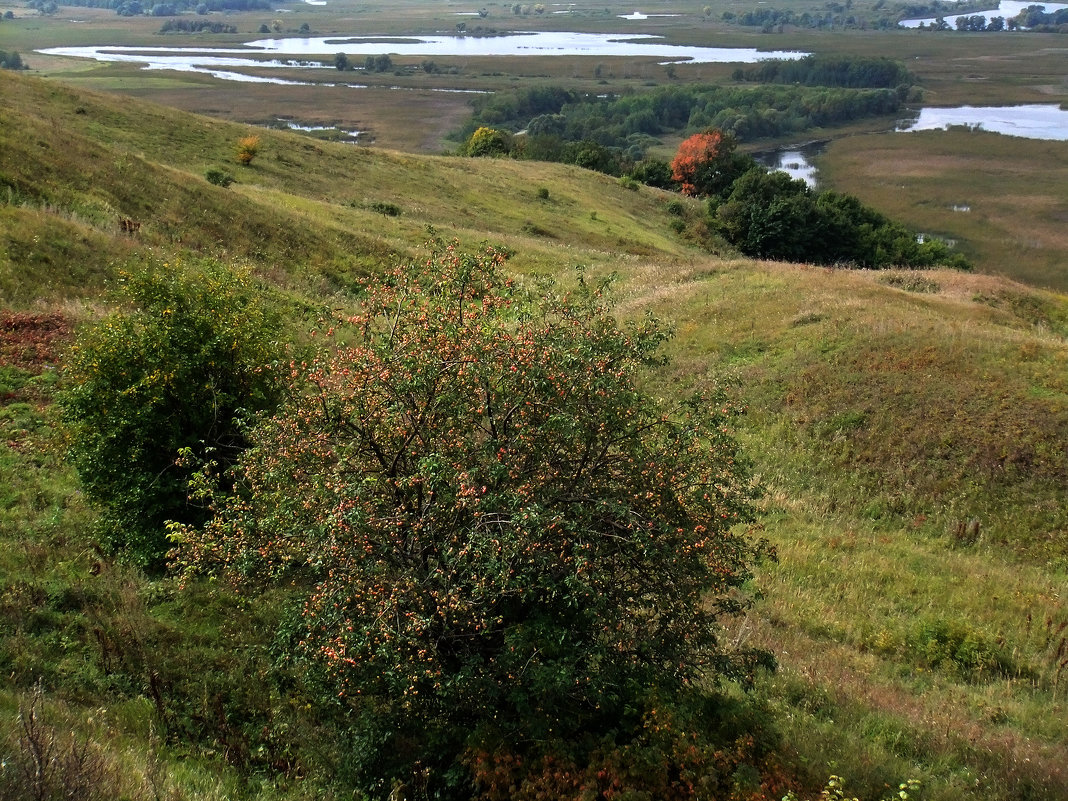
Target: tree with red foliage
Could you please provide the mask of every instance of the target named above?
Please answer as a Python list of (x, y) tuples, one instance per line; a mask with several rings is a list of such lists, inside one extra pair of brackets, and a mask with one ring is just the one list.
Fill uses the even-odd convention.
[(368, 281), (361, 310), (333, 330), (330, 347), (313, 364), (293, 366), (294, 398), (286, 409), (256, 430), (239, 466), (238, 486), (206, 528), (177, 531), (180, 558), (196, 568), (216, 568), (247, 588), (284, 581), (307, 588), (288, 640), (289, 654), (322, 683), (323, 698), (345, 705), (353, 734), (349, 770), (366, 798), (386, 799), (400, 782), (436, 798), (471, 799), (488, 776), (472, 764), (479, 754), (509, 752), (530, 766), (545, 765), (550, 753), (587, 767), (616, 757), (593, 756), (605, 741), (638, 743), (650, 721), (691, 692), (703, 698), (720, 678), (747, 679), (771, 658), (763, 652), (731, 649), (720, 635), (720, 618), (745, 608), (739, 590), (759, 549), (745, 534), (754, 490), (728, 427), (736, 409), (718, 392), (672, 409), (643, 391), (640, 376), (667, 335), (653, 319), (620, 327), (607, 311), (602, 287), (584, 282), (568, 295), (545, 283), (526, 291), (502, 275), (503, 251), (491, 248), (470, 254), (439, 242), (429, 259)]
[(757, 165), (750, 156), (736, 153), (736, 141), (733, 136), (714, 129), (690, 137), (682, 142), (671, 164), (672, 178), (680, 184), (684, 194), (697, 197), (726, 197), (734, 180)]

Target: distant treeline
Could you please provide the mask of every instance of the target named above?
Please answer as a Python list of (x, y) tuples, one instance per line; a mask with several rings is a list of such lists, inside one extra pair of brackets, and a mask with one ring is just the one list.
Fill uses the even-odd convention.
[[(1024, 29), (1042, 32), (1068, 32), (1068, 9), (1060, 9), (1050, 13), (1046, 13), (1043, 6), (1029, 6), (1014, 17), (1008, 18), (993, 16), (988, 19), (983, 15), (958, 15), (952, 27), (959, 31), (974, 32), (999, 32), (1005, 30), (1020, 30)], [(940, 16), (933, 24), (919, 26), (930, 30), (951, 30), (951, 25)]]
[(647, 92), (621, 95), (592, 95), (554, 87), (538, 87), (482, 96), (475, 100), (475, 115), (461, 134), (465, 140), (481, 126), (513, 132), (526, 131), (528, 138), (542, 140), (537, 158), (545, 158), (547, 140), (557, 141), (564, 150), (569, 143), (590, 142), (604, 148), (614, 149), (631, 161), (640, 161), (658, 136), (692, 133), (714, 127), (743, 142), (761, 138), (797, 134), (813, 128), (837, 124), (861, 118), (897, 113), (907, 94), (907, 89), (860, 89), (777, 86), (744, 87), (688, 86), (657, 88)]
[(770, 60), (748, 69), (738, 69), (734, 71), (733, 79), (766, 83), (771, 83), (848, 88), (895, 88), (902, 85), (909, 86), (915, 82), (914, 76), (900, 63), (886, 57), (858, 57), (827, 55), (810, 55), (798, 60)]
[(232, 25), (204, 20), (169, 19), (161, 27), (159, 33), (181, 32), (186, 33), (194, 33), (205, 32), (218, 34), (223, 33), (237, 33), (237, 28)]
[(985, 0), (965, 0), (959, 3), (936, 0), (929, 2), (899, 2), (891, 5), (885, 0), (878, 0), (866, 14), (855, 9), (851, 0), (847, 0), (844, 4), (832, 0), (824, 4), (824, 9), (799, 11), (788, 8), (758, 8), (739, 13), (731, 11), (724, 12), (722, 16), (723, 21), (739, 25), (758, 27), (768, 31), (788, 26), (817, 29), (891, 29), (897, 27), (899, 20), (921, 17), (932, 17), (941, 14), (957, 14), (970, 11), (981, 11), (990, 6)]
[(141, 2), (141, 0), (64, 0), (63, 5), (113, 9), (120, 15), (129, 16), (149, 15), (154, 16), (175, 16), (181, 13), (194, 10), (200, 14), (224, 11), (271, 10), (275, 5), (269, 0), (165, 0), (165, 2)]

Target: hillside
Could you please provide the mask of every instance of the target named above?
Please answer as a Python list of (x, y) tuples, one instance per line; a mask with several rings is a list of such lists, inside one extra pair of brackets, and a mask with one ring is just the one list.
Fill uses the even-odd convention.
[[(490, 239), (516, 252), (508, 267), (520, 276), (546, 272), (570, 282), (575, 265), (620, 275), (618, 314), (630, 318), (650, 311), (675, 325), (670, 364), (652, 378), (659, 393), (675, 395), (728, 378), (749, 410), (739, 433), (766, 488), (764, 528), (780, 559), (760, 567), (753, 588), (763, 596), (753, 612), (732, 626), (737, 641), (762, 644), (778, 654), (780, 671), (762, 678), (738, 717), (758, 732), (792, 782), (812, 795), (831, 772), (847, 776), (852, 792), (874, 799), (909, 777), (923, 781), (925, 799), (1058, 799), (1068, 795), (1064, 630), (1068, 624), (1068, 451), (1068, 297), (987, 276), (945, 272), (854, 272), (746, 260), (704, 251), (700, 205), (683, 200), (683, 215), (670, 214), (668, 194), (561, 165), (405, 155), (259, 130), (260, 151), (248, 168), (235, 163), (236, 144), (248, 128), (0, 71), (0, 476), (0, 668), (9, 679), (0, 692), (0, 716), (11, 722), (40, 682), (40, 710), (52, 724), (91, 742), (90, 760), (120, 798), (328, 798), (319, 783), (338, 744), (327, 741), (296, 690), (264, 689), (282, 603), (259, 608), (208, 584), (180, 590), (173, 579), (148, 577), (100, 552), (94, 543), (94, 513), (81, 498), (52, 401), (70, 329), (93, 313), (120, 267), (139, 262), (208, 256), (250, 265), (308, 316), (346, 304), (358, 278), (418, 253), (428, 226), (467, 245)], [(213, 166), (236, 178), (226, 189), (204, 179)]]

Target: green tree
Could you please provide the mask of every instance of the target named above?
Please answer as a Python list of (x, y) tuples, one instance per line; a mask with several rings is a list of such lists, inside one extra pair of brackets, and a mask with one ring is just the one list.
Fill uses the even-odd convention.
[(496, 156), (508, 155), (511, 148), (511, 137), (507, 132), (488, 127), (480, 127), (473, 133), (464, 146), (464, 154), (475, 157)]
[(342, 71), (349, 70), (350, 64), (347, 54), (343, 52), (337, 52), (334, 57), (334, 65), (338, 71)]
[[(736, 409), (717, 392), (670, 409), (640, 388), (643, 369), (656, 362), (666, 332), (652, 319), (620, 327), (607, 311), (602, 291), (583, 282), (568, 296), (547, 283), (525, 292), (501, 272), (505, 253), (490, 247), (472, 255), (441, 244), (424, 263), (397, 269), (367, 285), (362, 310), (334, 332), (334, 347), (295, 377), (303, 391), (256, 432), (239, 465), (241, 485), (204, 529), (181, 528), (178, 555), (190, 569), (220, 569), (246, 588), (293, 580), (309, 589), (285, 641), (288, 652), (323, 683), (323, 696), (347, 707), (354, 736), (350, 751), (357, 785), (371, 798), (386, 798), (396, 781), (419, 784), (428, 797), (469, 798), (487, 776), (484, 755), (509, 750), (522, 765), (555, 752), (581, 762), (606, 741), (627, 744), (647, 735), (643, 723), (725, 677), (747, 679), (771, 658), (762, 652), (733, 651), (719, 638), (719, 617), (745, 607), (738, 589), (759, 549), (738, 526), (752, 521), (754, 489), (728, 428)], [(641, 785), (643, 770), (633, 769), (627, 780)]]
[(263, 367), (279, 356), (279, 318), (264, 291), (246, 270), (232, 270), (214, 263), (182, 264), (153, 263), (121, 275), (118, 299), (121, 305), (104, 318), (81, 329), (68, 357), (62, 403), (69, 430), (72, 456), (87, 497), (103, 510), (105, 542), (138, 563), (157, 566), (167, 550), (165, 521), (204, 522), (206, 510), (188, 501), (188, 481), (194, 467), (177, 463), (184, 448), (193, 459), (211, 458), (226, 467), (246, 445), (241, 417), (274, 408), (280, 397), (280, 383)]

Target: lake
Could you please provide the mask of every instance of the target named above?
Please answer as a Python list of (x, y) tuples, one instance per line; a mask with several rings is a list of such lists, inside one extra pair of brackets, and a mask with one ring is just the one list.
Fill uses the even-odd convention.
[(539, 56), (648, 57), (662, 59), (662, 63), (681, 61), (696, 63), (752, 63), (772, 59), (790, 60), (804, 58), (805, 52), (672, 45), (663, 43), (661, 37), (648, 34), (599, 34), (564, 32), (538, 32), (487, 37), (448, 35), (402, 37), (321, 37), (262, 39), (250, 42), (239, 48), (92, 46), (84, 47), (58, 47), (39, 50), (42, 54), (94, 59), (98, 61), (140, 63), (147, 69), (163, 69), (210, 74), (222, 80), (287, 84), (299, 84), (303, 82), (232, 72), (239, 68), (282, 68), (335, 69), (330, 65), (303, 62), (301, 58), (326, 58), (342, 52), (349, 56), (388, 55), (427, 57), (462, 56)]
[(952, 126), (963, 126), (1006, 135), (1027, 138), (1060, 141), (1068, 141), (1068, 111), (1054, 104), (1025, 105), (995, 107), (967, 106), (951, 108), (922, 108), (917, 119), (900, 121), (896, 130), (903, 132), (945, 129)]

